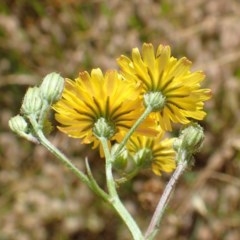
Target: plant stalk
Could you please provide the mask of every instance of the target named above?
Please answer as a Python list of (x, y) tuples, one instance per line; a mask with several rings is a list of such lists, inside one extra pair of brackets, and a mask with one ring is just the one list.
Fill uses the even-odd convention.
[(106, 138), (99, 138), (102, 144), (105, 155), (106, 160), (105, 167), (106, 175), (107, 187), (109, 192), (110, 198), (110, 202), (111, 204), (125, 223), (131, 233), (134, 240), (144, 240), (144, 238), (141, 231), (133, 218), (125, 207), (122, 203), (118, 195), (112, 171), (112, 161), (114, 160), (111, 155), (108, 147), (107, 140)]

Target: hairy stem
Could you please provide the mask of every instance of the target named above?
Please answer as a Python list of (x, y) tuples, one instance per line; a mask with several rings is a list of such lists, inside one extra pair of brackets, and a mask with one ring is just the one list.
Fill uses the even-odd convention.
[(117, 155), (122, 149), (126, 144), (128, 140), (135, 131), (139, 126), (147, 117), (152, 111), (152, 108), (151, 107), (147, 107), (143, 113), (134, 124), (132, 127), (127, 133), (122, 141), (119, 145), (118, 148), (115, 153), (115, 156), (117, 156)]
[(90, 188), (92, 190), (99, 196), (100, 196), (106, 201), (108, 201), (108, 195), (95, 183), (97, 182), (92, 182), (90, 178), (78, 169), (62, 152), (53, 145), (52, 144), (44, 135), (39, 125), (33, 116), (29, 115), (29, 121), (30, 121), (32, 125), (39, 142), (55, 156), (56, 156), (59, 161), (63, 164), (80, 179), (83, 183), (87, 184)]
[(107, 187), (109, 192), (110, 198), (111, 196), (110, 202), (114, 209), (115, 209), (126, 225), (131, 233), (134, 240), (144, 240), (144, 238), (141, 231), (133, 218), (123, 204), (119, 198), (116, 188), (115, 182), (113, 177), (112, 168), (112, 161), (114, 160), (111, 155), (108, 147), (107, 140), (104, 138), (100, 138), (100, 140), (102, 144), (105, 155), (106, 160), (105, 167), (106, 175)]
[[(145, 234), (145, 238), (148, 240), (153, 240), (156, 235), (159, 229), (160, 223), (165, 210), (169, 201), (170, 197), (171, 194), (178, 180), (186, 168), (188, 163), (186, 159), (181, 159), (183, 160), (180, 160), (177, 167), (174, 172), (165, 188), (165, 189), (156, 208), (150, 223), (147, 230)], [(185, 154), (183, 154), (180, 156), (185, 156)]]

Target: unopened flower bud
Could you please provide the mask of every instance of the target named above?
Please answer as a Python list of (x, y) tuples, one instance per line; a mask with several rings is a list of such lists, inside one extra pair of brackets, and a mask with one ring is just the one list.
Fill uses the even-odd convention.
[(165, 103), (165, 98), (162, 94), (161, 92), (149, 92), (145, 94), (144, 95), (144, 104), (146, 107), (151, 106), (151, 107), (153, 110), (154, 111), (158, 111), (162, 109), (164, 107)]
[(182, 131), (180, 135), (180, 139), (182, 140), (181, 147), (192, 153), (197, 152), (201, 146), (204, 139), (204, 135), (203, 128), (199, 125), (195, 123), (191, 125), (182, 130)]
[(24, 97), (22, 105), (21, 110), (22, 113), (28, 115), (32, 114), (36, 114), (37, 115), (41, 110), (43, 102), (41, 98), (40, 97), (40, 89), (37, 87), (32, 87), (34, 88), (29, 88), (26, 93)]
[[(125, 148), (121, 150), (119, 154), (115, 157), (113, 163), (112, 163), (114, 168), (117, 170), (124, 170), (127, 166), (128, 161), (129, 157), (129, 154), (126, 148)], [(111, 152), (112, 150), (112, 154), (113, 156), (116, 151), (119, 145), (120, 144), (115, 144), (115, 146), (114, 144), (112, 148)]]
[(42, 83), (39, 88), (40, 88), (40, 96), (47, 100), (49, 104), (51, 104), (57, 101), (61, 96), (62, 92), (64, 88), (64, 78), (59, 74), (54, 72), (45, 76)]
[(178, 151), (180, 148), (182, 144), (182, 139), (178, 138), (175, 138), (173, 142), (173, 148), (175, 152), (179, 152)]
[(12, 131), (19, 134), (20, 133), (26, 133), (28, 129), (28, 125), (26, 121), (22, 116), (18, 115), (15, 115), (17, 116), (11, 118), (8, 123), (9, 123), (9, 126)]
[(93, 130), (94, 135), (98, 137), (99, 138), (104, 137), (102, 138), (110, 139), (115, 133), (115, 129), (114, 125), (107, 121), (105, 118), (102, 117), (98, 119), (94, 125)]
[(24, 118), (25, 117), (19, 116), (21, 115), (16, 115), (16, 116), (11, 118), (8, 123), (11, 130), (16, 133), (20, 136), (30, 141), (35, 143), (39, 143), (35, 136), (33, 136), (31, 132), (27, 132), (29, 131), (28, 124)]

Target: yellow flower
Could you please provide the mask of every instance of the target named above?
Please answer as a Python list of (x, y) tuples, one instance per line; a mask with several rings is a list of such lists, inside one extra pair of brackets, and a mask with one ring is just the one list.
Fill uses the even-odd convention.
[(157, 175), (161, 175), (161, 172), (172, 172), (176, 167), (175, 156), (175, 152), (172, 146), (174, 140), (173, 138), (167, 139), (162, 139), (163, 134), (159, 134), (158, 137), (135, 136), (135, 135), (131, 137), (126, 146), (130, 153), (135, 154), (135, 161), (139, 161), (142, 166), (146, 167), (151, 166), (152, 171)]
[[(123, 79), (119, 73), (115, 70), (109, 71), (104, 75), (100, 69), (93, 69), (91, 75), (85, 71), (80, 73), (78, 78), (74, 81), (69, 79), (66, 80), (65, 87), (61, 99), (52, 107), (56, 111), (55, 118), (61, 124), (58, 128), (63, 132), (74, 138), (78, 138), (82, 139), (82, 143), (86, 144), (93, 143), (93, 149), (99, 146), (98, 133), (103, 134), (109, 141), (109, 145), (111, 140), (121, 141), (126, 131), (131, 128), (133, 124), (140, 115), (141, 113), (140, 109), (141, 101), (138, 100), (140, 88), (135, 84)], [(149, 121), (145, 121), (136, 131), (143, 134), (154, 134), (157, 132), (148, 127)]]
[(165, 130), (172, 130), (171, 122), (184, 124), (188, 124), (191, 119), (202, 120), (206, 114), (203, 110), (204, 102), (211, 97), (211, 91), (208, 89), (201, 89), (200, 83), (204, 80), (205, 76), (202, 71), (191, 72), (190, 68), (192, 64), (188, 59), (184, 57), (179, 59), (179, 60), (171, 56), (171, 50), (169, 46), (159, 45), (155, 55), (153, 44), (144, 43), (142, 49), (142, 56), (137, 48), (132, 49), (132, 60), (123, 55), (117, 60), (123, 75), (126, 79), (131, 79), (137, 82), (141, 82), (143, 86), (143, 90), (141, 94), (143, 99), (146, 100), (149, 95), (153, 93), (160, 93), (161, 95), (162, 103), (158, 109), (154, 109), (151, 115), (160, 125)]

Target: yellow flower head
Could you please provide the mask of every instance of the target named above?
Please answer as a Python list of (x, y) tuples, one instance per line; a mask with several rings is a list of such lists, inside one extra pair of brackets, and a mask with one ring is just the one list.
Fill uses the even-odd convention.
[[(124, 80), (115, 70), (109, 71), (104, 75), (100, 69), (93, 69), (91, 74), (85, 71), (80, 73), (78, 78), (74, 81), (69, 79), (66, 80), (65, 87), (61, 99), (52, 107), (56, 111), (55, 118), (61, 124), (58, 128), (63, 132), (74, 138), (78, 138), (82, 139), (82, 143), (88, 144), (93, 142), (93, 148), (98, 147), (99, 143), (98, 139), (96, 135), (103, 130), (104, 133), (109, 141), (112, 140), (121, 141), (124, 132), (131, 128), (133, 124), (140, 115), (140, 102), (138, 97), (139, 95), (140, 88), (131, 82)], [(152, 134), (156, 132), (148, 128), (149, 121), (145, 121), (136, 131), (145, 134)]]
[(151, 93), (160, 93), (163, 103), (160, 108), (151, 113), (151, 117), (157, 120), (162, 128), (165, 130), (172, 130), (171, 122), (186, 124), (190, 122), (190, 119), (202, 120), (206, 114), (203, 110), (204, 102), (211, 97), (211, 91), (208, 89), (200, 89), (200, 83), (204, 80), (205, 76), (202, 71), (191, 72), (190, 69), (192, 63), (185, 57), (178, 59), (171, 56), (171, 50), (169, 46), (159, 45), (155, 54), (153, 45), (144, 43), (142, 49), (142, 56), (137, 48), (132, 49), (132, 60), (127, 57), (122, 55), (117, 61), (121, 68), (123, 76), (127, 79), (131, 79), (137, 82), (141, 82), (143, 86), (142, 96), (145, 100)]
[[(137, 136), (135, 135), (131, 137), (126, 146), (129, 151), (133, 154), (137, 154), (139, 159), (139, 156), (144, 159), (140, 159), (142, 165), (147, 166), (151, 166), (152, 171), (157, 175), (161, 175), (161, 172), (172, 172), (176, 167), (175, 156), (175, 152), (173, 149), (172, 145), (174, 140), (173, 138), (169, 139), (162, 139), (162, 134), (159, 134), (158, 137), (153, 138), (155, 137)], [(142, 154), (139, 152), (143, 152)], [(144, 154), (144, 152), (146, 153), (148, 154)]]

